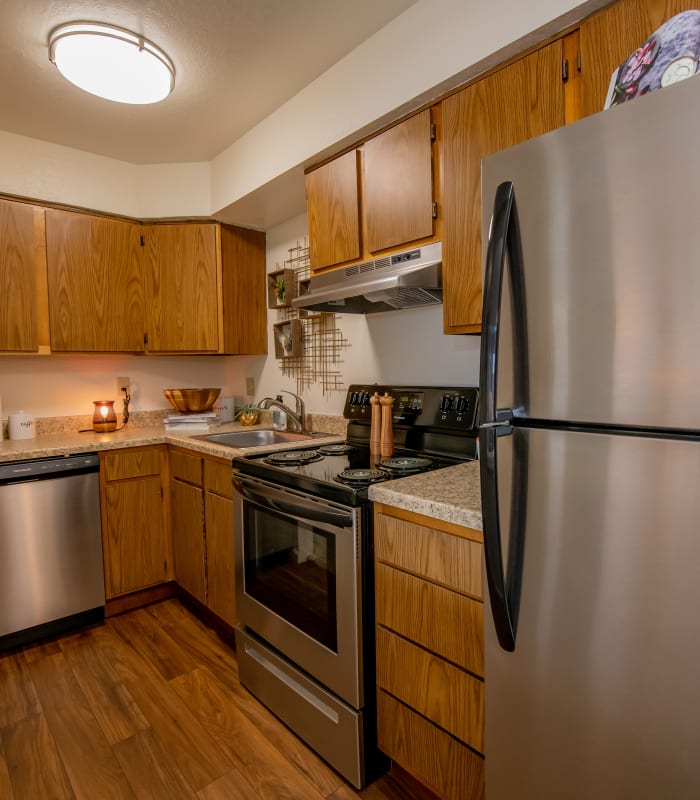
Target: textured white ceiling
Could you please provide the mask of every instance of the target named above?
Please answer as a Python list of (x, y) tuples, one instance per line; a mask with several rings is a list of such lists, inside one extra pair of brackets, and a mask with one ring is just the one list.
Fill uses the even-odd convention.
[[(413, 4), (417, 0), (0, 0), (0, 129), (135, 163), (171, 163), (210, 160), (366, 39)], [(173, 60), (177, 70), (175, 91), (165, 100), (152, 106), (127, 106), (96, 98), (67, 83), (47, 59), (48, 32), (58, 24), (79, 20), (108, 22), (140, 33), (163, 48)]]

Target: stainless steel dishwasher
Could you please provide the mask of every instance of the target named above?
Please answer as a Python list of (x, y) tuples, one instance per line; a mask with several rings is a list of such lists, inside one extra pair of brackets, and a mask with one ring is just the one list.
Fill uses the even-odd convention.
[(103, 619), (105, 602), (98, 478), (99, 464), (97, 454), (82, 454), (67, 457), (30, 460), (0, 464), (0, 649), (4, 650)]

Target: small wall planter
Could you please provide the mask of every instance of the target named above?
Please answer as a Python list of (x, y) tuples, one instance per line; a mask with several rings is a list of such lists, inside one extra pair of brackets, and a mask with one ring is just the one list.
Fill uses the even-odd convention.
[(267, 277), (268, 285), (268, 308), (280, 308), (289, 306), (297, 291), (296, 285), (295, 270), (286, 268), (269, 273)]
[(302, 332), (302, 327), (301, 322), (297, 319), (293, 319), (287, 321), (274, 324), (273, 326), (275, 345), (275, 354), (276, 358), (300, 357), (303, 355)]

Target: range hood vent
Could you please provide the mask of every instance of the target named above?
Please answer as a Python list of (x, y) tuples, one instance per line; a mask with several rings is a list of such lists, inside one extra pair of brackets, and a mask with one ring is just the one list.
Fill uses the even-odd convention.
[(336, 270), (314, 277), (310, 280), (308, 292), (292, 300), (293, 307), (311, 310), (342, 313), (370, 313), (442, 303), (441, 261), (442, 245), (437, 242), (419, 248)]

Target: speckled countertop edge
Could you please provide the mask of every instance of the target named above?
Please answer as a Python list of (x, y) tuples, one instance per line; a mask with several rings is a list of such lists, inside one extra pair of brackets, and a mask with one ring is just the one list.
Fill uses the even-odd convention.
[[(110, 433), (79, 432), (75, 431), (44, 434), (31, 439), (0, 441), (0, 463), (29, 459), (64, 456), (79, 453), (161, 444), (178, 445), (206, 455), (229, 459), (254, 451), (261, 452), (305, 446), (307, 442), (238, 448), (205, 441), (196, 437), (208, 434), (242, 430), (247, 431), (272, 427), (263, 423), (253, 426), (243, 426), (238, 423), (225, 423), (204, 431), (173, 432), (165, 429), (162, 423), (149, 426), (134, 426)], [(346, 422), (342, 417), (333, 419), (325, 414), (318, 420), (311, 414), (312, 428), (317, 429), (319, 422), (324, 424), (323, 431), (329, 434), (308, 440), (309, 444), (320, 444), (344, 439)]]
[(482, 531), (479, 464), (476, 460), (466, 463), (429, 472), (372, 485), (369, 490), (370, 499), (405, 510)]

